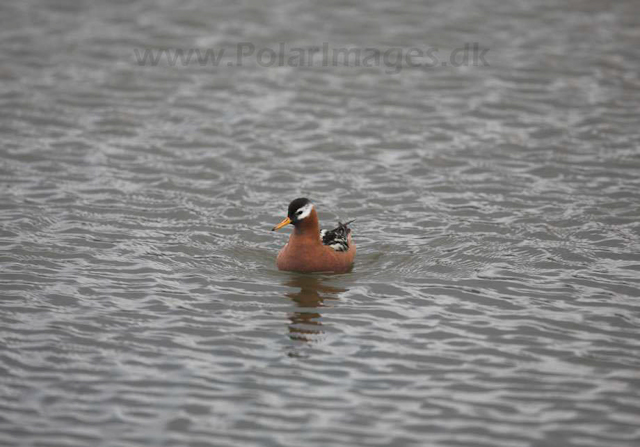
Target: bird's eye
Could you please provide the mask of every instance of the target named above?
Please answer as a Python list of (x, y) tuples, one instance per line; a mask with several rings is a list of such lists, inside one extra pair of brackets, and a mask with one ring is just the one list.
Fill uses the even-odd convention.
[(296, 213), (296, 215), (301, 215), (302, 214), (302, 210), (298, 210)]

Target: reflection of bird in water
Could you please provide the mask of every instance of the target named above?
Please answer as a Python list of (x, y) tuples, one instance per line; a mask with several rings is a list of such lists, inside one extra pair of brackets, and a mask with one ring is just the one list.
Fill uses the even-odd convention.
[(320, 327), (323, 324), (320, 321), (322, 314), (314, 310), (324, 306), (324, 300), (336, 300), (340, 293), (347, 291), (347, 289), (330, 286), (323, 284), (323, 278), (309, 275), (297, 275), (289, 279), (284, 285), (289, 287), (300, 288), (300, 291), (287, 293), (285, 295), (293, 300), (301, 310), (289, 314), (289, 318), (291, 322), (289, 326), (290, 337), (292, 340), (313, 341), (313, 337), (323, 333)]

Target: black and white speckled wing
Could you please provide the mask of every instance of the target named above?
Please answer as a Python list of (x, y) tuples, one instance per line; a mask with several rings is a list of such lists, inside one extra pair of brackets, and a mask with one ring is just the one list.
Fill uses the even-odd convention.
[(333, 250), (341, 252), (348, 251), (349, 247), (348, 240), (348, 236), (351, 231), (347, 226), (354, 221), (353, 220), (343, 224), (340, 221), (338, 227), (332, 230), (321, 230), (320, 237), (324, 245), (330, 246)]

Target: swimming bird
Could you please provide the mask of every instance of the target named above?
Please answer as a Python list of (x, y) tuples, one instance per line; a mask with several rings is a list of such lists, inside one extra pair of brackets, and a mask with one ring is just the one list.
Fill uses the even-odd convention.
[(332, 230), (320, 230), (318, 218), (313, 202), (306, 198), (297, 198), (289, 204), (287, 217), (271, 230), (275, 231), (291, 223), (295, 227), (288, 242), (279, 252), (276, 263), (279, 270), (302, 272), (328, 272), (343, 273), (349, 271), (352, 267), (357, 249), (351, 238), (351, 229), (347, 227), (352, 221), (343, 224), (339, 222), (338, 227)]

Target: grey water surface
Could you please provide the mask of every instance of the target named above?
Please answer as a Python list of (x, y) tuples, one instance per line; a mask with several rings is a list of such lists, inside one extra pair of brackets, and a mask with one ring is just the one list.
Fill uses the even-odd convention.
[[(0, 446), (640, 446), (640, 3), (636, 1), (292, 1), (64, 1), (24, 0), (0, 4)], [(269, 230), (284, 217), (289, 201), (301, 195), (314, 200), (325, 227), (352, 217), (358, 252), (353, 272), (340, 275), (301, 275), (277, 271), (274, 258), (290, 232)], [(323, 48), (379, 49), (387, 59), (372, 63), (283, 64), (294, 48)], [(397, 63), (389, 49), (437, 49), (438, 63), (420, 66)], [(218, 64), (165, 59), (178, 49), (224, 50)], [(464, 47), (485, 49), (485, 61), (464, 58)], [(155, 64), (139, 60), (146, 50), (167, 51)], [(282, 43), (286, 52), (270, 59)]]

